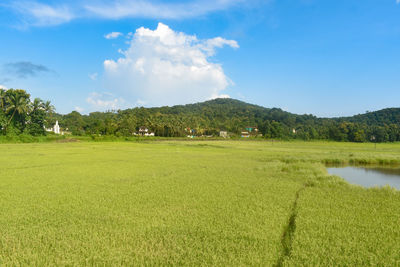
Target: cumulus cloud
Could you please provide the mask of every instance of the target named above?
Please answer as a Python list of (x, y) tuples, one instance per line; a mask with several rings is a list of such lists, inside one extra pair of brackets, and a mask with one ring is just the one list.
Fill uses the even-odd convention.
[(15, 75), (19, 78), (26, 78), (38, 75), (40, 73), (46, 72), (50, 72), (51, 70), (45, 66), (44, 65), (36, 64), (33, 63), (28, 61), (19, 61), (21, 62), (17, 62), (9, 63), (4, 65), (6, 72), (10, 74)]
[(0, 89), (4, 89), (7, 90), (8, 88), (3, 85), (0, 84)]
[(121, 32), (113, 32), (109, 33), (103, 36), (107, 39), (115, 39), (123, 35)]
[(116, 60), (104, 60), (105, 75), (108, 87), (116, 89), (127, 98), (137, 101), (139, 99), (151, 105), (166, 105), (181, 104), (206, 100), (212, 98), (218, 97), (231, 82), (225, 74), (221, 65), (210, 61), (209, 57), (215, 54), (215, 49), (227, 45), (237, 49), (239, 46), (236, 41), (224, 39), (220, 37), (206, 40), (200, 40), (195, 36), (173, 31), (166, 25), (159, 23), (157, 29), (153, 30), (142, 27), (136, 30), (129, 47), (126, 51), (122, 51), (123, 56)]
[(125, 102), (125, 100), (121, 98), (116, 98), (113, 94), (109, 93), (100, 93), (92, 92), (88, 97), (86, 100), (87, 103), (91, 105), (92, 109), (97, 110), (103, 110), (101, 111), (108, 110), (114, 110), (121, 109)]

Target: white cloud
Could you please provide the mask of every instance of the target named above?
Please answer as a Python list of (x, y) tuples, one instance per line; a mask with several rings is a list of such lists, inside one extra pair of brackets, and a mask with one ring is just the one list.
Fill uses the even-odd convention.
[(98, 77), (98, 73), (93, 73), (88, 75), (91, 80), (96, 81)]
[(136, 102), (136, 106), (142, 107), (147, 104), (146, 103), (146, 102), (140, 99), (139, 98)]
[(225, 94), (221, 94), (219, 95), (213, 95), (210, 99), (225, 98), (231, 98), (229, 95)]
[(130, 17), (152, 18), (163, 19), (177, 19), (197, 17), (213, 12), (223, 10), (247, 1), (243, 0), (198, 0), (186, 2), (162, 3), (154, 1), (132, 0), (120, 0), (118, 1), (106, 1), (101, 4), (91, 5), (86, 5), (85, 9), (91, 13), (103, 18), (116, 19)]
[(3, 89), (8, 90), (8, 88), (3, 85), (0, 85), (0, 89)]
[(107, 39), (115, 39), (123, 35), (121, 32), (113, 32), (109, 33), (103, 36)]
[(104, 66), (107, 84), (109, 88), (114, 88), (132, 103), (139, 99), (151, 105), (164, 105), (183, 104), (205, 100), (219, 96), (222, 91), (228, 87), (230, 81), (225, 74), (221, 65), (209, 61), (209, 57), (215, 54), (215, 49), (227, 45), (235, 48), (239, 47), (237, 42), (219, 37), (206, 40), (199, 40), (196, 36), (174, 31), (160, 22), (156, 30), (152, 30), (142, 27), (137, 29), (132, 39), (128, 50), (122, 52), (123, 56), (116, 60), (104, 60)]
[(223, 38), (219, 37), (215, 37), (217, 38), (210, 39), (205, 42), (202, 46), (202, 49), (206, 51), (207, 51), (208, 55), (211, 56), (215, 54), (215, 48), (221, 48), (225, 45), (231, 46), (231, 47), (235, 48), (239, 48), (239, 47), (238, 43), (234, 40), (227, 40)]
[(75, 18), (74, 12), (67, 5), (63, 5), (53, 6), (36, 2), (30, 1), (14, 1), (9, 7), (24, 16), (23, 20), (25, 24), (36, 26), (50, 26), (57, 25), (68, 22)]
[(88, 97), (86, 100), (87, 103), (91, 105), (92, 109), (99, 111), (110, 110), (114, 110), (121, 109), (125, 102), (125, 100), (121, 98), (116, 98), (113, 94), (109, 93), (100, 93), (92, 92)]
[(61, 4), (57, 3), (62, 1), (52, 1), (49, 3), (44, 3), (40, 0), (2, 0), (1, 5), (14, 11), (23, 22), (23, 27), (34, 26), (53, 26), (69, 22), (74, 19), (85, 18), (119, 19), (124, 18), (140, 18), (163, 19), (182, 19), (193, 18), (202, 16), (236, 7), (240, 8), (257, 6), (258, 2), (268, 2), (272, 0), (192, 0), (167, 2), (163, 3), (157, 0), (99, 0), (85, 1), (73, 0), (65, 1)]
[(76, 111), (80, 113), (83, 113), (85, 109), (78, 106), (76, 106), (75, 108), (75, 112)]

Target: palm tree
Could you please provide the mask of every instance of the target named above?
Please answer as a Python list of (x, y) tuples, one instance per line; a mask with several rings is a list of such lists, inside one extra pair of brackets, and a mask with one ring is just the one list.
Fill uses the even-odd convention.
[(46, 126), (50, 126), (48, 125), (53, 121), (53, 117), (52, 115), (54, 114), (55, 108), (51, 103), (50, 101), (44, 101), (46, 102), (42, 102), (42, 106), (47, 115), (45, 121)]
[(22, 96), (17, 92), (16, 93), (9, 95), (7, 99), (8, 104), (6, 112), (9, 113), (13, 112), (6, 126), (6, 130), (10, 124), (16, 113), (20, 114), (20, 115), (28, 112), (29, 108), (29, 98)]
[(39, 98), (35, 98), (32, 104), (32, 112), (33, 112), (40, 109), (45, 109), (45, 107), (43, 101)]
[(47, 101), (43, 103), (43, 107), (46, 112), (46, 113), (51, 114), (55, 111), (55, 107), (52, 105), (50, 101)]
[(4, 89), (0, 89), (0, 102), (1, 110), (4, 111), (6, 96), (6, 91)]

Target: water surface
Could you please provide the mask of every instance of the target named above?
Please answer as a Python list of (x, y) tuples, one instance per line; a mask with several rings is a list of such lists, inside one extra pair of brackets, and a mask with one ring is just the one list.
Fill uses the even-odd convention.
[(342, 177), (350, 183), (360, 185), (366, 187), (383, 186), (388, 185), (397, 189), (400, 190), (400, 168), (374, 168), (356, 167), (348, 166), (346, 167), (328, 167), (327, 169), (329, 174), (330, 174)]

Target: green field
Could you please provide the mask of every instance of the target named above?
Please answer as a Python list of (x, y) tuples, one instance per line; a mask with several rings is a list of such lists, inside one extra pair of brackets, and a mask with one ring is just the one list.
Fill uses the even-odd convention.
[(367, 189), (350, 185), (340, 178), (328, 175), (323, 163), (340, 163), (392, 165), (400, 163), (400, 144), (381, 144), (375, 149), (373, 144), (306, 142), (226, 141), (194, 142), (186, 141), (159, 141), (155, 142), (92, 142), (25, 144), (0, 144), (0, 265), (7, 265), (207, 265), (231, 266), (318, 265), (400, 266), (400, 192), (389, 188)]

